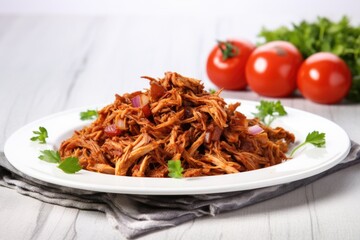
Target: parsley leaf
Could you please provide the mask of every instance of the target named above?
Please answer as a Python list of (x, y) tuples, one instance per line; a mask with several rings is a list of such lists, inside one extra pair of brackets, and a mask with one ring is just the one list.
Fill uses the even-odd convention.
[(48, 134), (46, 129), (45, 128), (40, 126), (39, 129), (39, 131), (34, 131), (32, 132), (36, 135), (32, 137), (29, 139), (32, 141), (39, 141), (40, 144), (45, 144), (46, 142), (46, 138), (48, 138)]
[(179, 160), (169, 160), (168, 163), (168, 168), (169, 172), (168, 176), (174, 178), (182, 178), (183, 167), (182, 169), (181, 165), (181, 161)]
[(304, 142), (299, 145), (293, 149), (291, 153), (290, 152), (290, 157), (300, 148), (309, 143), (317, 147), (324, 147), (326, 143), (325, 137), (325, 133), (319, 133), (318, 131), (314, 131), (310, 133), (309, 132)]
[(69, 173), (69, 174), (78, 172), (79, 171), (82, 169), (79, 163), (78, 158), (74, 157), (69, 157), (60, 162), (62, 163), (60, 163), (58, 166), (58, 168), (59, 168), (65, 172), (65, 173)]
[(215, 94), (216, 92), (216, 90), (212, 88), (210, 88), (209, 91), (210, 94)]
[(97, 118), (98, 117), (98, 113), (97, 110), (88, 110), (84, 112), (80, 112), (80, 119), (83, 120), (92, 120)]
[(59, 151), (49, 150), (42, 150), (44, 151), (39, 151), (43, 154), (38, 157), (42, 160), (51, 163), (57, 163), (59, 168), (66, 173), (74, 173), (81, 170), (82, 169), (79, 163), (78, 158), (74, 157), (69, 157), (65, 159), (62, 162)]
[(287, 113), (284, 108), (280, 101), (269, 101), (261, 100), (259, 105), (255, 107), (259, 110), (258, 111), (257, 113), (253, 113), (254, 116), (260, 119), (265, 125), (269, 126), (273, 122), (276, 117), (286, 115)]
[(61, 161), (60, 155), (58, 151), (50, 150), (45, 150), (41, 151), (42, 155), (39, 156), (39, 160), (40, 159), (47, 162), (52, 163), (60, 163)]

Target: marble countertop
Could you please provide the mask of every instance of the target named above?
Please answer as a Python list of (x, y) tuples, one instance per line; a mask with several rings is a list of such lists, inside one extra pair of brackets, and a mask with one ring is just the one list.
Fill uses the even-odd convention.
[[(90, 16), (60, 15), (56, 16), (38, 15), (27, 16), (7, 15), (0, 16), (0, 150), (3, 150), (6, 139), (21, 126), (47, 115), (72, 108), (112, 102), (115, 93), (123, 93), (145, 88), (148, 84), (140, 76), (162, 77), (165, 71), (176, 71), (184, 75), (202, 79), (207, 88), (214, 87), (207, 78), (205, 70), (205, 63), (207, 55), (214, 43), (213, 39), (231, 34), (238, 18), (228, 19), (223, 17), (211, 18), (189, 16), (180, 19), (176, 16), (135, 15), (122, 16)], [(359, 206), (360, 192), (360, 166), (357, 165), (321, 179), (316, 182), (279, 197), (239, 210), (212, 217), (200, 218), (175, 227), (149, 234), (139, 239), (358, 239), (360, 235), (360, 210)], [(119, 232), (111, 227), (104, 215), (99, 212), (81, 210), (44, 203), (0, 186), (0, 239), (123, 239)], [(353, 141), (360, 143), (360, 104), (319, 105), (299, 97), (281, 99), (284, 105), (300, 109), (317, 114), (333, 121), (344, 129)], [(261, 98), (251, 91), (234, 92), (224, 91), (222, 97), (258, 100)]]

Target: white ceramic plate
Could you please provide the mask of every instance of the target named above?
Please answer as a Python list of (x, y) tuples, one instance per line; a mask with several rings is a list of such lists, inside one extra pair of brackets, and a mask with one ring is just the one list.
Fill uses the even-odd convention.
[[(350, 149), (350, 141), (345, 131), (333, 122), (319, 116), (306, 112), (286, 107), (288, 115), (276, 119), (271, 126), (281, 126), (295, 134), (297, 144), (303, 141), (308, 133), (314, 130), (326, 133), (326, 148), (317, 148), (309, 144), (295, 154), (294, 158), (278, 165), (258, 170), (234, 174), (215, 176), (178, 179), (166, 178), (144, 178), (107, 175), (83, 170), (75, 174), (67, 174), (58, 169), (56, 165), (39, 160), (40, 151), (46, 149), (57, 149), (62, 141), (71, 136), (75, 129), (79, 129), (91, 122), (79, 120), (79, 112), (95, 108), (91, 107), (71, 110), (52, 115), (29, 124), (16, 131), (7, 141), (5, 145), (5, 154), (12, 165), (20, 171), (32, 177), (51, 183), (68, 187), (103, 192), (135, 194), (164, 195), (204, 194), (236, 191), (252, 189), (281, 184), (305, 178), (327, 170), (345, 158)], [(252, 118), (252, 113), (257, 111), (255, 107), (260, 103), (252, 101), (226, 99), (228, 103), (236, 101), (240, 101), (241, 105), (237, 110)], [(33, 134), (32, 131), (37, 130), (40, 125), (48, 130), (49, 136), (48, 143), (44, 145), (29, 140)]]

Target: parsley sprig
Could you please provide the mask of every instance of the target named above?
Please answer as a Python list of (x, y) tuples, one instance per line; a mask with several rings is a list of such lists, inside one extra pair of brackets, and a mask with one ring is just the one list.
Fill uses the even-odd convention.
[(216, 92), (216, 90), (212, 88), (210, 88), (209, 91), (210, 94), (215, 94)]
[(80, 119), (83, 120), (92, 120), (97, 118), (98, 116), (98, 111), (96, 110), (90, 110), (89, 108), (89, 110), (82, 112), (80, 112)]
[(39, 160), (40, 159), (47, 162), (52, 163), (58, 163), (62, 160), (61, 159), (60, 155), (58, 151), (48, 150), (42, 150), (44, 151), (39, 151), (43, 154), (39, 156)]
[(290, 152), (290, 157), (292, 157), (296, 151), (308, 143), (313, 145), (317, 147), (324, 147), (326, 143), (325, 137), (325, 133), (321, 133), (318, 131), (314, 131), (309, 133), (308, 134), (304, 142), (303, 142), (293, 149), (291, 153)]
[(174, 178), (182, 178), (183, 167), (182, 169), (181, 165), (181, 161), (179, 160), (169, 160), (168, 163), (168, 169), (169, 173), (168, 176)]
[(252, 114), (256, 117), (265, 124), (265, 125), (270, 126), (271, 124), (277, 117), (287, 115), (287, 112), (286, 112), (284, 107), (279, 100), (275, 102), (273, 101), (269, 101), (261, 100), (259, 105), (255, 107), (258, 109), (258, 112)]
[(46, 142), (46, 138), (48, 138), (48, 133), (46, 129), (46, 128), (40, 126), (39, 129), (39, 131), (33, 131), (33, 132), (35, 136), (31, 137), (30, 140), (33, 141), (37, 141), (41, 144), (45, 144)]
[(59, 168), (66, 173), (72, 174), (77, 172), (81, 170), (82, 169), (79, 163), (78, 158), (74, 157), (69, 157), (62, 160), (61, 159), (59, 151), (49, 150), (45, 150), (41, 151), (42, 155), (39, 156), (39, 159), (50, 163), (54, 163), (58, 164), (58, 168)]
[(59, 168), (66, 173), (71, 174), (75, 173), (81, 170), (82, 169), (79, 163), (78, 158), (74, 157), (68, 157), (59, 163), (58, 168)]

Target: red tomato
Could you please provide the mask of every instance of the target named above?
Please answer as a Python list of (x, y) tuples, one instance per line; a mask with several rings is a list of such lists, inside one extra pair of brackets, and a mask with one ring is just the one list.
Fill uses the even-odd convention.
[(303, 96), (315, 102), (325, 104), (331, 104), (340, 102), (348, 93), (352, 83), (351, 73), (345, 62), (337, 56), (331, 53), (321, 52), (312, 55), (305, 60), (299, 69), (297, 81), (298, 87)]
[(273, 41), (260, 46), (254, 51), (253, 51), (248, 60), (246, 67), (246, 77), (250, 88), (260, 95), (271, 97), (286, 97), (292, 94), (296, 87), (296, 79), (297, 71), (301, 64), (302, 60), (302, 56), (296, 47), (289, 42), (281, 41)]
[(246, 88), (247, 84), (245, 76), (245, 68), (247, 60), (251, 53), (255, 48), (253, 44), (244, 40), (229, 40), (225, 42), (219, 42), (219, 45), (215, 46), (209, 55), (207, 61), (207, 72), (209, 79), (217, 86), (229, 90), (241, 90)]

